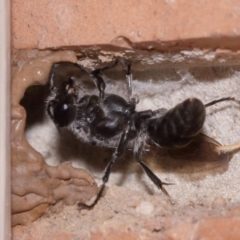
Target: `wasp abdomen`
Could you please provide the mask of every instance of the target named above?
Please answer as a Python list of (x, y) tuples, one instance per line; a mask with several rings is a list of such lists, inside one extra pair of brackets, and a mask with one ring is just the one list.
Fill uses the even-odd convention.
[(162, 116), (159, 118), (154, 118), (149, 120), (148, 131), (149, 135), (153, 142), (161, 147), (166, 148), (172, 148), (181, 147), (185, 146), (190, 143), (194, 136), (198, 134), (202, 128), (205, 120), (205, 107), (202, 102), (198, 99), (194, 98), (191, 98), (184, 101), (168, 111)]

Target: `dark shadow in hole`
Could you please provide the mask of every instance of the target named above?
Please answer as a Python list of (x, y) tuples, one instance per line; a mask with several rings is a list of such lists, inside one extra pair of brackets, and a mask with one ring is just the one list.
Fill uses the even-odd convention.
[(46, 109), (45, 111), (46, 105), (46, 101), (47, 97), (50, 93), (48, 85), (37, 85), (29, 87), (26, 91), (23, 98), (21, 99), (20, 104), (21, 105), (25, 108), (27, 114), (26, 125), (26, 130), (33, 125), (37, 123), (41, 123), (44, 121), (45, 115)]

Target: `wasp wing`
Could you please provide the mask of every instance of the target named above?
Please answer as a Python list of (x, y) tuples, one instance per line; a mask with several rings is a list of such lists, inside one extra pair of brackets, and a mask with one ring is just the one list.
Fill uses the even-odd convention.
[(181, 159), (198, 162), (214, 162), (212, 161), (229, 162), (232, 157), (232, 153), (217, 152), (216, 149), (217, 146), (221, 146), (221, 144), (208, 136), (201, 133), (187, 146), (183, 148), (180, 149), (168, 150), (169, 154), (174, 158)]
[(172, 158), (176, 160), (182, 160), (198, 162), (227, 162), (231, 159), (233, 154), (230, 152), (218, 152), (215, 147), (221, 146), (221, 144), (215, 140), (204, 134), (200, 133), (190, 144), (185, 147), (181, 148), (173, 149), (156, 149), (156, 145), (155, 147), (151, 143), (149, 144), (150, 148), (149, 147), (149, 152), (151, 152), (155, 155), (167, 156), (168, 155)]

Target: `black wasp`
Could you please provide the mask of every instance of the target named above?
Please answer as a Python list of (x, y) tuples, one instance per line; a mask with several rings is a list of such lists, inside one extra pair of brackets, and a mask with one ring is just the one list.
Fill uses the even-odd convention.
[[(115, 150), (111, 159), (105, 169), (102, 179), (103, 183), (95, 200), (92, 204), (88, 205), (79, 202), (79, 207), (91, 208), (97, 203), (103, 192), (105, 185), (108, 181), (112, 166), (123, 153), (127, 149), (132, 149), (135, 158), (137, 162), (155, 185), (167, 195), (169, 195), (163, 185), (169, 185), (169, 183), (162, 182), (142, 160), (142, 154), (144, 151), (147, 141), (163, 149), (176, 150), (186, 148), (199, 137), (204, 138), (200, 133), (204, 123), (206, 115), (206, 108), (219, 102), (226, 101), (235, 101), (235, 99), (230, 97), (218, 99), (204, 105), (198, 98), (189, 98), (169, 110), (164, 109), (139, 111), (135, 111), (137, 100), (132, 95), (132, 86), (131, 61), (124, 59), (118, 59), (109, 65), (95, 70), (89, 74), (98, 88), (99, 94), (95, 95), (90, 95), (83, 92), (82, 85), (78, 80), (84, 72), (85, 75), (87, 71), (77, 64), (66, 62), (60, 62), (53, 64), (49, 78), (51, 92), (48, 100), (47, 111), (54, 123), (59, 127), (66, 127), (72, 131), (78, 138), (85, 142), (99, 146), (112, 146)], [(118, 95), (105, 93), (105, 82), (102, 75), (104, 71), (120, 64), (126, 75), (127, 85), (128, 101)], [(219, 144), (213, 140), (214, 146)]]

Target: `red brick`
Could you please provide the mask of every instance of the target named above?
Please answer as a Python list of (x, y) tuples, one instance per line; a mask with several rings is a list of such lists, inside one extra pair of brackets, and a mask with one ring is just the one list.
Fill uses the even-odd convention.
[(166, 43), (169, 50), (181, 44), (181, 48), (192, 47), (203, 47), (240, 48), (240, 27), (239, 23), (240, 13), (240, 2), (237, 0), (220, 0), (216, 3), (215, 1), (167, 0), (136, 0), (122, 1), (100, 0), (83, 1), (77, 0), (62, 0), (56, 1), (46, 0), (36, 1), (12, 0), (12, 24), (13, 46), (18, 49), (25, 48), (41, 48), (54, 47), (66, 45), (82, 45), (105, 44), (117, 43), (116, 38), (123, 36), (132, 42), (139, 43), (148, 41), (157, 48), (165, 48)]
[(240, 239), (240, 217), (219, 217), (217, 218), (209, 218), (203, 219), (197, 222), (192, 224), (190, 223), (183, 223), (177, 226), (172, 228), (166, 232), (166, 234), (170, 239), (175, 240), (181, 240), (190, 239), (195, 240), (200, 239), (215, 240), (213, 239), (224, 240), (226, 239), (231, 240), (236, 240)]

